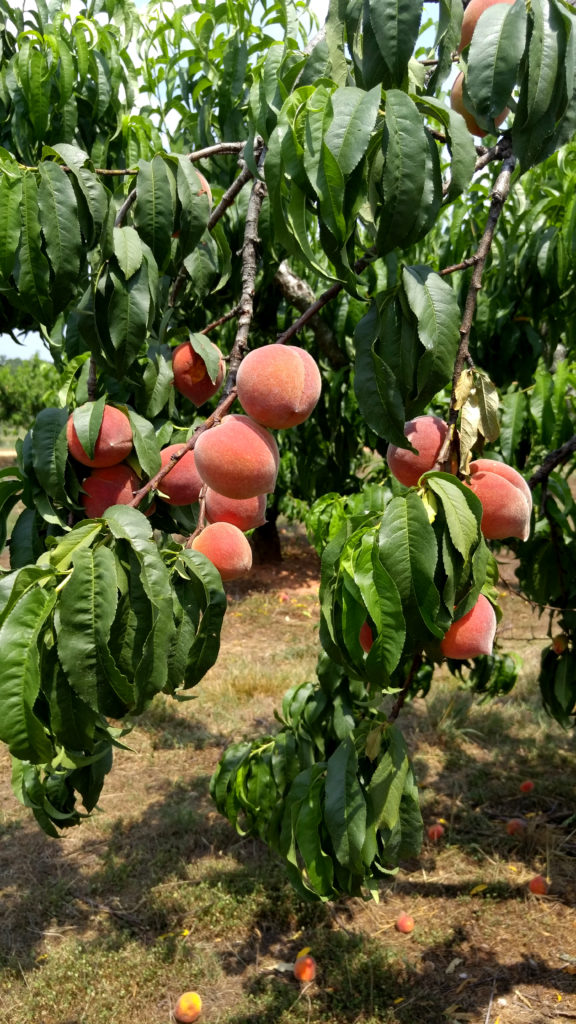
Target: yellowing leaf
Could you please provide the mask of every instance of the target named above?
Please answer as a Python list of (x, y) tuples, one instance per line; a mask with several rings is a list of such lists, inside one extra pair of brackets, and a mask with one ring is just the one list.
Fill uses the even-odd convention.
[(438, 506), (436, 497), (430, 490), (420, 490), (419, 494), (424, 505), (430, 523), (433, 523), (437, 514)]
[(484, 891), (488, 888), (488, 885), (484, 884), (480, 884), (476, 886), (470, 891), (469, 895), (474, 895)]
[(467, 400), (474, 385), (474, 371), (470, 369), (467, 369), (462, 372), (455, 389), (455, 409), (459, 410)]
[(301, 957), (305, 956), (310, 952), (311, 948), (312, 947), (304, 947), (297, 953), (295, 959), (299, 959)]

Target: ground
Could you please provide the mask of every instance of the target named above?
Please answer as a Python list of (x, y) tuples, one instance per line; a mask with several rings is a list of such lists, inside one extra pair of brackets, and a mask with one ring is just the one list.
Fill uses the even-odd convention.
[[(11, 794), (8, 757), (2, 753), (0, 780), (0, 1023), (22, 1024), (168, 1024), (179, 993), (194, 988), (203, 996), (202, 1024), (552, 1024), (576, 1020), (576, 839), (574, 737), (551, 722), (540, 709), (534, 678), (547, 626), (515, 592), (512, 557), (502, 553), (504, 619), (499, 629), (499, 643), (524, 655), (523, 679), (511, 695), (482, 706), (457, 682), (441, 676), (427, 700), (417, 701), (400, 716), (413, 756), (425, 823), (444, 822), (445, 833), (439, 842), (426, 841), (420, 857), (382, 885), (379, 903), (350, 899), (327, 905), (302, 903), (292, 892), (281, 867), (259, 842), (238, 835), (213, 807), (208, 792), (209, 778), (228, 742), (274, 729), (274, 711), (289, 685), (313, 677), (317, 650), (319, 565), (300, 528), (285, 527), (281, 565), (256, 568), (248, 583), (231, 584), (220, 660), (196, 690), (197, 699), (181, 705), (159, 697), (125, 741), (131, 750), (118, 752), (97, 814), (58, 840), (47, 839)], [(318, 963), (317, 981), (301, 988), (290, 970), (297, 952), (309, 946)], [(551, 878), (549, 896), (531, 896), (526, 883), (537, 873)], [(415, 917), (415, 930), (407, 936), (395, 931), (395, 920), (403, 910)], [(508, 836), (505, 823), (515, 816), (524, 820), (522, 835)], [(518, 788), (526, 778), (535, 782), (530, 794)]]

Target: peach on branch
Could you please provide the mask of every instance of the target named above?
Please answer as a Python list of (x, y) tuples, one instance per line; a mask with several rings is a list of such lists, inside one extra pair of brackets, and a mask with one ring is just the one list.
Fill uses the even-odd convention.
[[(180, 506), (192, 504), (198, 501), (203, 482), (196, 468), (194, 452), (190, 450), (186, 452), (178, 461), (174, 462), (170, 471), (159, 483), (159, 489), (164, 499), (171, 505)], [(161, 450), (161, 463), (162, 467), (167, 465), (175, 453), (182, 450), (183, 444), (173, 444)]]
[(484, 595), (480, 594), (477, 602), (472, 609), (459, 619), (454, 621), (446, 633), (441, 643), (441, 651), (444, 657), (456, 659), (464, 659), (491, 654), (497, 625), (496, 615), (493, 606)]
[[(450, 95), (450, 104), (453, 110), (461, 114), (465, 121), (470, 133), (478, 137), (482, 137), (487, 134), (487, 129), (484, 129), (479, 126), (473, 114), (465, 105), (463, 91), (464, 79), (464, 75), (461, 71), (454, 81)], [(506, 107), (502, 112), (495, 117), (494, 122), (497, 127), (507, 118), (509, 111)]]
[(140, 485), (140, 481), (136, 473), (126, 463), (95, 469), (84, 479), (82, 486), (85, 493), (80, 496), (87, 516), (91, 518), (97, 518), (103, 515), (108, 508), (116, 504), (129, 504)]
[(205, 507), (206, 517), (209, 523), (220, 522), (227, 522), (234, 525), (243, 532), (253, 529), (265, 523), (266, 495), (262, 494), (250, 498), (240, 499), (229, 498), (220, 494), (211, 488), (207, 488), (205, 498)]
[(225, 368), (225, 362), (217, 347), (211, 343), (219, 358), (219, 368), (215, 381), (211, 379), (204, 360), (194, 349), (189, 341), (176, 346), (172, 354), (172, 366), (174, 377), (174, 387), (195, 405), (200, 406), (214, 396), (219, 389), (224, 378)]
[(524, 478), (512, 467), (492, 459), (478, 459), (470, 464), (470, 487), (482, 503), (481, 529), (486, 539), (505, 539), (515, 537), (525, 541), (529, 537), (532, 506), (532, 497), (531, 492)]
[(505, 3), (509, 5), (513, 4), (515, 0), (470, 0), (464, 12), (459, 49), (461, 51), (470, 44), (478, 21), (480, 17), (486, 9), (497, 3)]
[(275, 486), (279, 461), (279, 454), (275, 439), (269, 430), (244, 415), (233, 414), (224, 417), (220, 423), (200, 435), (196, 443), (195, 451), (196, 467), (203, 481), (211, 488), (226, 497), (242, 499), (272, 492)]
[(412, 445), (416, 452), (400, 448), (392, 444), (387, 447), (387, 461), (392, 474), (402, 483), (406, 486), (415, 486), (423, 473), (438, 468), (438, 457), (447, 436), (449, 428), (447, 424), (435, 415), (423, 415), (406, 422), (404, 429), (405, 435)]
[(232, 580), (247, 574), (250, 570), (252, 565), (252, 552), (249, 542), (243, 533), (234, 525), (224, 522), (209, 524), (192, 542), (192, 547), (206, 556), (214, 565), (224, 581)]
[(71, 455), (80, 463), (91, 468), (105, 468), (122, 462), (131, 452), (133, 445), (133, 437), (130, 422), (127, 416), (114, 406), (104, 405), (102, 420), (94, 448), (94, 454), (92, 458), (87, 455), (79, 440), (73, 421), (73, 413), (68, 419), (66, 429), (68, 448)]
[(237, 376), (238, 399), (245, 412), (260, 424), (273, 429), (284, 429), (298, 425), (308, 418), (316, 405), (321, 392), (321, 376), (317, 364), (307, 351), (299, 347), (272, 344), (249, 352), (240, 365)]

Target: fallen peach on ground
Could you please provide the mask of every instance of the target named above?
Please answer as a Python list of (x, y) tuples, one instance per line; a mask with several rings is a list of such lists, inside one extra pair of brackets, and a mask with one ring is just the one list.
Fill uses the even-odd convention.
[(398, 931), (405, 934), (409, 934), (414, 930), (415, 924), (414, 918), (410, 915), (406, 913), (401, 913), (396, 921), (395, 926)]
[(445, 830), (441, 824), (433, 824), (428, 827), (427, 832), (428, 839), (433, 842), (437, 842), (443, 835)]
[(252, 564), (252, 552), (249, 542), (243, 533), (234, 525), (224, 522), (218, 522), (207, 526), (202, 532), (195, 537), (192, 543), (192, 547), (206, 556), (215, 566), (224, 581), (233, 580), (246, 574), (250, 571)]
[(471, 658), (492, 653), (493, 644), (497, 625), (496, 617), (493, 606), (484, 595), (480, 594), (477, 602), (471, 610), (452, 624), (441, 642), (441, 650), (444, 657), (459, 659)]
[(68, 447), (71, 455), (81, 464), (94, 468), (104, 468), (121, 463), (131, 452), (133, 445), (133, 437), (130, 422), (127, 416), (114, 406), (105, 405), (101, 425), (95, 445), (92, 460), (86, 453), (79, 440), (73, 421), (73, 413), (68, 419), (66, 429)]
[(417, 454), (406, 449), (401, 449), (394, 445), (389, 445), (387, 451), (387, 460), (390, 470), (397, 479), (406, 486), (415, 486), (422, 474), (436, 468), (439, 454), (448, 433), (448, 425), (438, 417), (431, 415), (415, 417), (406, 423), (404, 429), (405, 436), (416, 450)]
[(310, 954), (299, 957), (295, 962), (293, 972), (295, 977), (302, 982), (309, 982), (313, 981), (316, 975), (316, 961)]
[(538, 895), (543, 895), (547, 894), (549, 887), (545, 878), (541, 875), (537, 875), (529, 881), (528, 886), (531, 893)]
[(283, 429), (295, 426), (305, 421), (310, 415), (318, 401), (321, 391), (321, 377), (317, 364), (307, 351), (299, 347), (273, 344), (253, 350), (247, 354), (240, 365), (237, 376), (238, 399), (244, 411), (258, 423), (273, 429)]
[(202, 1008), (202, 1001), (200, 996), (197, 992), (191, 991), (182, 994), (179, 998), (173, 1011), (173, 1015), (178, 1024), (193, 1024), (200, 1016)]

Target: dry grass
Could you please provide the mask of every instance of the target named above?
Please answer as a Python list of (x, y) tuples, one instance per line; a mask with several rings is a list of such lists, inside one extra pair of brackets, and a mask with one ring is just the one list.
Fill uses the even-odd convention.
[[(286, 536), (287, 559), (278, 570), (257, 570), (251, 587), (235, 588), (223, 639), (222, 658), (197, 689), (198, 699), (180, 706), (159, 697), (130, 735), (131, 753), (118, 753), (98, 814), (58, 842), (44, 837), (9, 792), (9, 767), (4, 757), (0, 786), (0, 896), (3, 904), (0, 937), (0, 1023), (14, 1024), (168, 1024), (179, 993), (192, 987), (202, 993), (205, 1024), (524, 1024), (563, 1024), (576, 1017), (576, 820), (574, 809), (574, 738), (550, 722), (540, 711), (529, 671), (510, 697), (480, 706), (451, 679), (437, 681), (428, 699), (407, 710), (402, 723), (413, 754), (426, 824), (443, 820), (446, 831), (439, 844), (425, 843), (421, 856), (382, 886), (380, 904), (348, 899), (329, 906), (302, 903), (292, 892), (279, 865), (260, 844), (237, 835), (214, 809), (208, 794), (209, 778), (226, 743), (241, 736), (262, 734), (274, 725), (273, 712), (288, 685), (312, 677), (317, 641), (316, 563), (297, 538)], [(297, 951), (310, 945), (319, 965), (316, 983), (302, 990), (289, 970)], [(515, 633), (545, 629), (511, 596), (503, 600)], [(526, 882), (538, 872), (552, 878), (549, 897), (530, 896)], [(416, 927), (411, 936), (397, 933), (393, 924), (402, 909), (414, 915)], [(510, 817), (522, 817), (527, 824), (522, 836), (508, 837), (505, 825)], [(536, 783), (532, 794), (521, 794), (518, 784), (528, 777)]]

